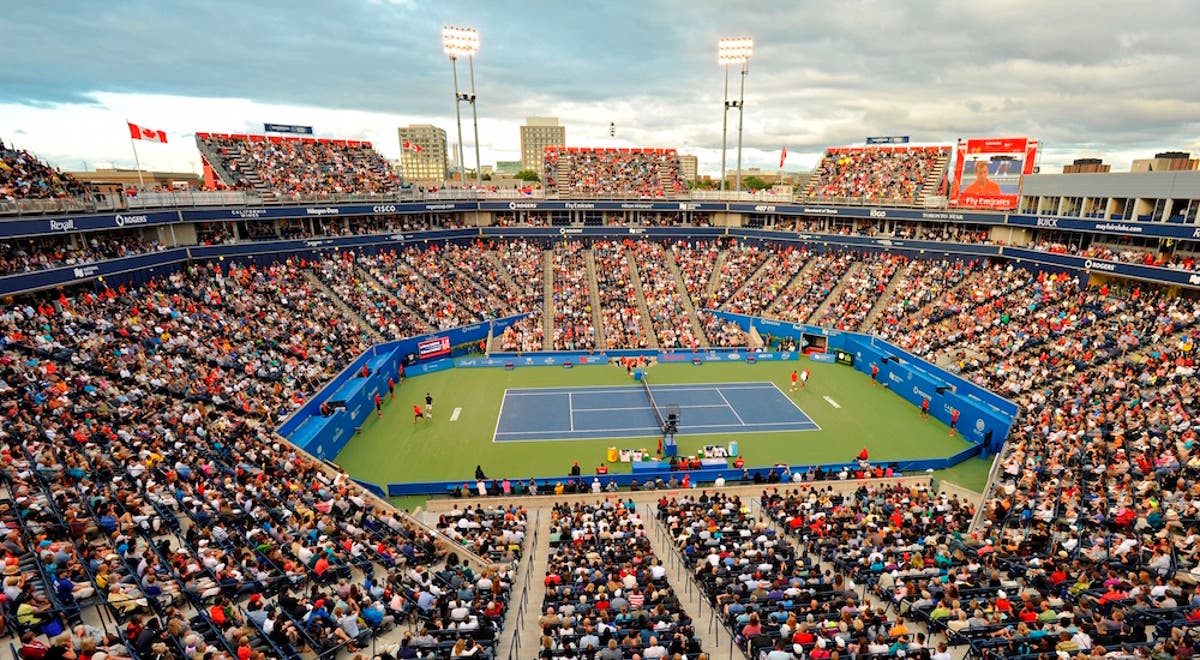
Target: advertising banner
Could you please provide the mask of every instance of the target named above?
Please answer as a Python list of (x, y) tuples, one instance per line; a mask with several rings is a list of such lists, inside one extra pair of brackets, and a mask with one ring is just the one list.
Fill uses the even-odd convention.
[(450, 339), (447, 335), (419, 342), (418, 344), (418, 357), (423, 360), (450, 354)]
[(284, 133), (308, 135), (313, 135), (313, 127), (309, 126), (290, 125), (284, 124), (264, 123), (264, 132), (273, 133)]
[(1013, 209), (1017, 207), (1022, 177), (1033, 172), (1038, 142), (1024, 137), (1014, 138), (994, 138), (959, 141), (955, 156), (954, 167), (949, 198), (952, 204), (965, 208), (1001, 210)]
[(1007, 222), (1011, 225), (1025, 227), (1057, 229), (1067, 231), (1077, 231), (1126, 236), (1143, 236), (1163, 238), (1200, 239), (1200, 228), (1190, 225), (1119, 220), (1120, 219), (1105, 220), (1070, 218), (1051, 216), (1019, 215), (1009, 215)]

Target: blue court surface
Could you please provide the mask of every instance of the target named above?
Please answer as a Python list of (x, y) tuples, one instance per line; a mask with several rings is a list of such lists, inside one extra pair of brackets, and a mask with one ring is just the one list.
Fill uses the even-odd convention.
[[(661, 432), (642, 385), (629, 386), (606, 386), (509, 389), (505, 391), (493, 440), (499, 442), (589, 439), (656, 436)], [(660, 413), (666, 418), (669, 410), (679, 409), (679, 436), (695, 435), (801, 431), (819, 430), (818, 426), (774, 384), (769, 382), (740, 382), (723, 384), (694, 384), (650, 385), (651, 392)]]

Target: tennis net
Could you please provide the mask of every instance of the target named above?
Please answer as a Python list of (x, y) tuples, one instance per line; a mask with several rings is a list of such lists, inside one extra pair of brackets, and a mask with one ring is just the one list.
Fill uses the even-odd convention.
[(656, 420), (658, 427), (661, 431), (665, 429), (665, 421), (655, 401), (645, 374), (643, 373), (641, 380), (645, 393)]

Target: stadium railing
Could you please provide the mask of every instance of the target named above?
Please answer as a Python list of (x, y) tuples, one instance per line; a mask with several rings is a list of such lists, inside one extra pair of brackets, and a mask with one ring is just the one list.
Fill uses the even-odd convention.
[[(0, 216), (13, 216), (98, 213), (159, 208), (218, 206), (222, 207), (352, 203), (415, 202), (434, 200), (455, 200), (459, 201), (528, 199), (547, 200), (584, 198), (560, 195), (543, 189), (523, 190), (518, 189), (476, 190), (465, 188), (450, 188), (431, 191), (408, 189), (376, 194), (345, 194), (261, 195), (256, 191), (210, 191), (142, 192), (135, 196), (94, 194), (89, 196), (47, 199), (0, 200)], [(831, 205), (913, 207), (911, 200), (867, 198), (817, 198), (775, 193), (694, 190), (665, 197), (652, 197), (633, 194), (588, 194), (587, 200), (692, 201), (771, 202)], [(946, 208), (945, 197), (939, 205), (928, 198), (921, 208)]]

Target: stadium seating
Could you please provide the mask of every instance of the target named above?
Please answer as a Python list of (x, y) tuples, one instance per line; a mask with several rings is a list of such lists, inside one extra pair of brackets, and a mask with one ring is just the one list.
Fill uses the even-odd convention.
[[(591, 349), (598, 317), (608, 345), (688, 345), (690, 322), (683, 295), (696, 307), (704, 340), (714, 346), (747, 346), (751, 337), (710, 312), (721, 309), (872, 331), (1015, 401), (1022, 410), (998, 462), (996, 484), (982, 502), (980, 533), (967, 532), (975, 504), (921, 487), (830, 492), (822, 481), (855, 481), (860, 475), (802, 472), (759, 499), (767, 521), (734, 495), (693, 492), (663, 501), (657, 513), (726, 625), (756, 650), (785, 638), (811, 656), (824, 645), (869, 657), (891, 655), (900, 628), (918, 645), (915, 631), (988, 654), (1022, 658), (1081, 646), (1179, 648), (1200, 615), (1200, 602), (1191, 583), (1200, 577), (1200, 513), (1193, 484), (1200, 476), (1195, 365), (1200, 306), (1149, 288), (1092, 284), (1007, 263), (739, 244), (557, 241), (552, 245), (500, 239), (435, 249), (420, 247), (248, 264), (198, 261), (134, 285), (78, 288), (21, 298), (0, 310), (0, 516), (16, 535), (7, 552), (31, 593), (20, 598), (45, 616), (75, 624), (81, 607), (102, 606), (125, 629), (157, 618), (182, 656), (190, 645), (235, 654), (242, 644), (271, 657), (290, 657), (290, 649), (345, 649), (394, 622), (414, 622), (407, 641), (449, 657), (462, 637), (493, 647), (524, 525), (520, 503), (484, 499), (442, 519), (448, 538), (502, 564), (483, 576), (448, 559), (430, 530), (369, 500), (346, 478), (292, 449), (268, 431), (370, 343), (517, 312), (532, 316), (499, 339), (505, 348), (540, 350), (548, 328), (555, 348)], [(577, 593), (556, 593), (540, 609), (570, 604), (575, 626), (553, 628), (542, 643), (569, 653), (605, 616), (582, 621)], [(596, 537), (563, 522), (550, 560), (564, 580)], [(687, 613), (665, 594), (650, 614), (673, 644), (692, 653)], [(563, 505), (559, 517), (594, 521), (607, 515), (618, 530), (636, 525), (628, 512)], [(120, 248), (116, 234), (55, 259), (98, 258)], [(130, 658), (124, 637), (99, 634), (97, 643)], [(648, 644), (612, 618), (613, 638)], [(649, 567), (646, 546), (621, 545)], [(594, 550), (619, 572), (625, 558)], [(588, 252), (596, 265), (597, 298), (589, 282)], [(554, 307), (545, 311), (547, 273)]]
[(645, 331), (644, 322), (628, 261), (623, 244), (613, 241), (598, 241), (591, 247), (594, 257), (601, 318), (603, 322), (606, 345), (611, 348), (649, 348), (650, 341)]
[(919, 204), (925, 195), (932, 194), (945, 174), (951, 151), (950, 147), (857, 147), (835, 148), (830, 147), (825, 153), (804, 190), (802, 197), (820, 201), (854, 200), (878, 204)]
[(618, 501), (602, 504), (557, 504), (552, 510), (550, 549), (545, 579), (546, 593), (538, 623), (543, 635), (537, 648), (554, 650), (554, 658), (586, 658), (612, 643), (625, 654), (644, 653), (653, 658), (651, 648), (661, 646), (673, 657), (695, 658), (701, 646), (693, 624), (667, 580), (662, 559), (656, 557), (646, 537), (647, 529), (639, 514)]
[(271, 195), (296, 198), (344, 194), (373, 194), (390, 193), (399, 188), (400, 178), (391, 169), (386, 160), (373, 150), (370, 143), (361, 141), (234, 134), (197, 133), (197, 144), (227, 188), (238, 190), (254, 190)]
[(665, 349), (698, 347), (700, 343), (683, 301), (687, 291), (680, 291), (668, 261), (670, 257), (660, 244), (649, 242), (628, 242), (627, 248), (635, 260), (641, 282), (641, 290), (650, 314), (650, 321), (660, 347)]
[(46, 163), (27, 151), (10, 148), (0, 139), (0, 201), (8, 201), (30, 199), (55, 199), (87, 194), (87, 187), (59, 169)]
[(552, 347), (556, 350), (589, 350), (597, 347), (593, 312), (593, 303), (587, 275), (588, 270), (584, 253), (584, 243), (577, 241), (566, 241), (555, 244), (552, 252), (553, 298), (554, 303)]
[(547, 147), (543, 157), (543, 176), (548, 190), (557, 192), (561, 196), (591, 196), (602, 195), (631, 196), (643, 198), (665, 198), (687, 190), (687, 184), (682, 179), (679, 159), (673, 149), (655, 149)]

